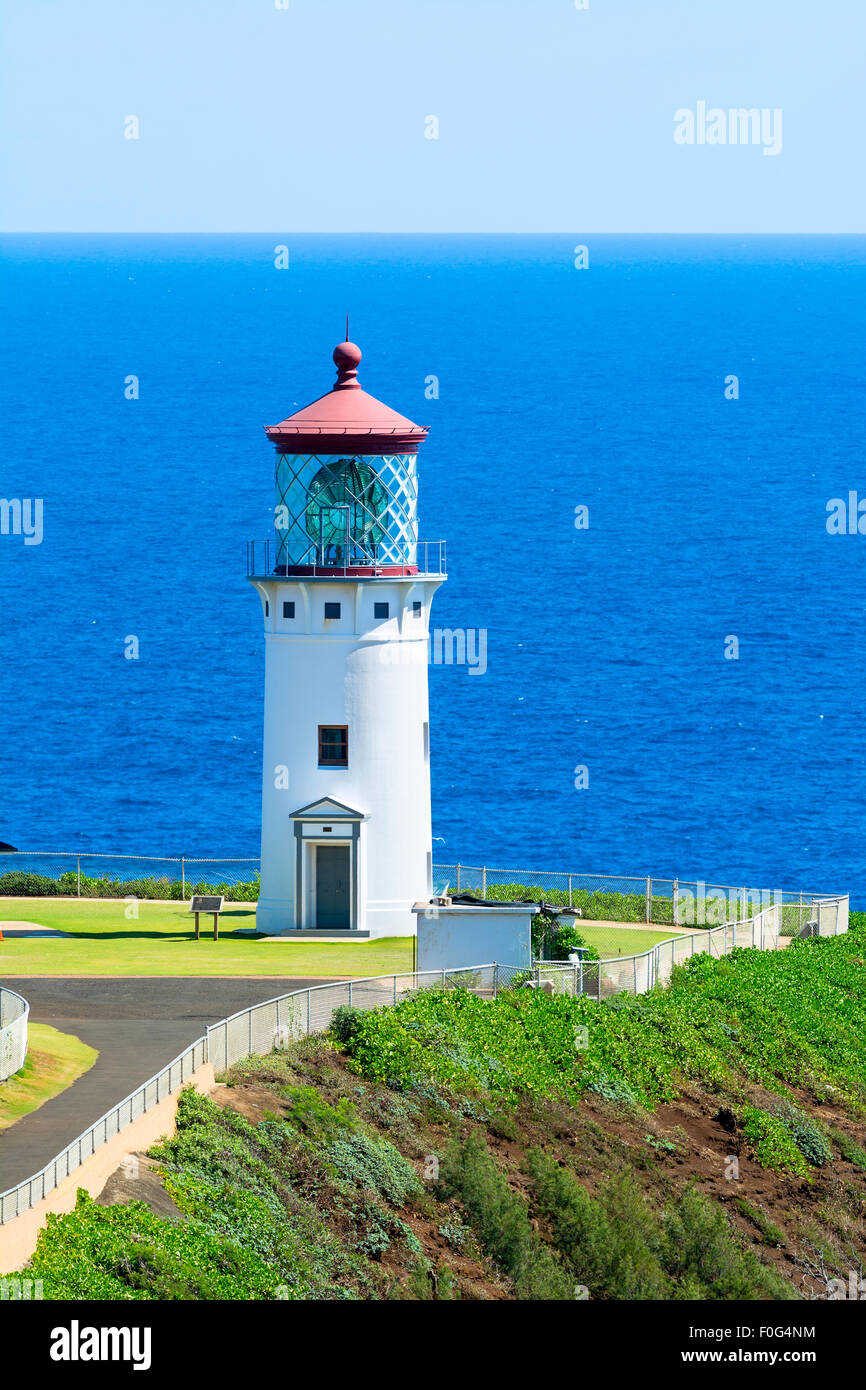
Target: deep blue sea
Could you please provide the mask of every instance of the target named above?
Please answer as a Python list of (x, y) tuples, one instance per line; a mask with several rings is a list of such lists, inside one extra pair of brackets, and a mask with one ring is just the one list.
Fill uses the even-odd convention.
[[(431, 430), (421, 458), (421, 536), (448, 540), (449, 578), (433, 604), (435, 627), (487, 630), (487, 673), (431, 665), (431, 734), (436, 861), (606, 873), (675, 875), (726, 883), (850, 892), (866, 908), (865, 535), (828, 535), (826, 502), (865, 489), (866, 237), (290, 236), (19, 236), (3, 238), (3, 445), (0, 497), (44, 499), (43, 544), (0, 535), (0, 838), (25, 849), (213, 856), (258, 854), (263, 658), (259, 602), (245, 580), (245, 541), (269, 535), (273, 516), (273, 452), (261, 429), (329, 389), (348, 310), (365, 388)], [(575, 243), (589, 245), (589, 269), (573, 267)], [(290, 268), (274, 268), (274, 246), (289, 245)], [(123, 658), (126, 636), (139, 637), (140, 660)], [(124, 380), (139, 377), (140, 399), (125, 400)], [(725, 637), (739, 638), (739, 660), (725, 660)], [(739, 400), (724, 398), (728, 375), (739, 376)], [(589, 529), (574, 528), (579, 505), (589, 507)], [(429, 375), (439, 378), (439, 399), (424, 398)], [(589, 786), (575, 789), (575, 767), (588, 768)]]

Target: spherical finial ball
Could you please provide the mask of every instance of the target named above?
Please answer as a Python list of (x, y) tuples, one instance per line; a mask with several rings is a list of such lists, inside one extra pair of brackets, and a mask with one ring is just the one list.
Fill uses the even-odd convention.
[(333, 353), (333, 359), (339, 371), (356, 370), (362, 358), (361, 350), (357, 345), (347, 340), (338, 344)]

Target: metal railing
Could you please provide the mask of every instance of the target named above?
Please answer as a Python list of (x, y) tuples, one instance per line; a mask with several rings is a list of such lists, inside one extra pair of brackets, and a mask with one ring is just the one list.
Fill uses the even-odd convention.
[(640, 994), (669, 981), (673, 968), (697, 954), (705, 953), (718, 958), (740, 948), (777, 949), (782, 941), (796, 934), (809, 934), (835, 936), (848, 931), (848, 896), (814, 899), (800, 908), (799, 904), (772, 904), (746, 920), (734, 920), (698, 932), (672, 937), (639, 954), (593, 961), (567, 962), (537, 962), (533, 968), (533, 977), (538, 984), (550, 983), (554, 992), (587, 995), (600, 1001), (619, 993)]
[[(499, 990), (532, 974), (537, 984), (549, 983), (554, 991), (587, 995), (600, 1001), (620, 992), (639, 994), (668, 981), (674, 966), (704, 951), (718, 958), (739, 947), (776, 948), (787, 927), (793, 928), (791, 904), (775, 903), (747, 919), (727, 922), (717, 927), (664, 940), (640, 955), (576, 963), (538, 962), (532, 971), (495, 963), (451, 969), (405, 972), (308, 987), (253, 1005), (213, 1025), (170, 1064), (89, 1127), (38, 1173), (0, 1196), (0, 1225), (36, 1204), (121, 1129), (177, 1089), (200, 1066), (209, 1060), (217, 1073), (250, 1055), (265, 1055), (295, 1039), (325, 1031), (341, 1004), (365, 1010), (396, 1003), (415, 989), (435, 986), (471, 989), (482, 997), (495, 998)], [(848, 931), (848, 897), (814, 899), (797, 912), (810, 914), (798, 929), (812, 927), (823, 937)]]
[(133, 1121), (177, 1090), (207, 1059), (207, 1039), (203, 1037), (198, 1039), (158, 1073), (108, 1111), (78, 1136), (45, 1166), (30, 1178), (0, 1194), (0, 1226), (37, 1204), (102, 1146)]
[[(497, 897), (497, 889), (514, 885), (526, 890), (526, 895), (581, 908), (582, 916), (593, 921), (610, 915), (621, 922), (626, 910), (631, 921), (660, 925), (718, 925), (729, 919), (745, 920), (771, 903), (804, 907), (817, 898), (833, 895), (715, 884), (698, 880), (642, 875), (625, 876), (473, 866), (460, 863), (432, 866), (436, 891), (473, 891), (491, 899)], [(55, 880), (67, 896), (98, 896), (81, 880), (115, 881), (119, 888), (130, 889), (115, 896), (148, 896), (134, 891), (134, 884), (149, 886), (158, 897), (154, 885), (179, 885), (178, 897), (185, 899), (199, 887), (242, 887), (246, 895), (256, 889), (261, 864), (258, 857), (201, 858), (180, 855), (160, 857), (83, 852), (41, 852), (19, 851), (0, 855), (0, 896), (26, 896), (26, 890), (9, 878), (9, 874), (28, 873)]]
[[(184, 856), (165, 857), (109, 854), (86, 851), (78, 852), (19, 851), (0, 855), (0, 896), (28, 896), (28, 888), (12, 876), (23, 874), (54, 880), (62, 891), (57, 896), (138, 896), (146, 899), (149, 893), (155, 898), (172, 898), (170, 887), (176, 886), (180, 889), (176, 896), (184, 900), (199, 888), (222, 886), (228, 889), (241, 886), (247, 891), (257, 887), (260, 865), (260, 858), (229, 858), (209, 859)], [(114, 894), (92, 886), (94, 881), (108, 888), (115, 883), (125, 891)], [(144, 886), (147, 892), (135, 893), (135, 886)]]
[(490, 998), (496, 993), (498, 967), (492, 964), (464, 969), (416, 972), (358, 979), (338, 984), (308, 987), (250, 1007), (208, 1028), (207, 1033), (78, 1136), (41, 1170), (18, 1185), (0, 1193), (0, 1226), (41, 1201), (100, 1147), (128, 1125), (181, 1087), (198, 1068), (210, 1060), (217, 1073), (246, 1056), (269, 1053), (296, 1037), (326, 1030), (339, 1004), (349, 1003), (363, 1010), (394, 1002), (410, 991), (432, 985), (470, 988)]
[(23, 1066), (27, 1056), (29, 1005), (27, 1001), (13, 990), (0, 986), (0, 1081), (6, 1080)]
[(630, 876), (499, 868), (458, 864), (433, 866), (435, 891), (475, 892), (488, 899), (496, 898), (498, 889), (520, 886), (528, 898), (543, 898), (555, 904), (580, 908), (582, 917), (591, 920), (633, 921), (647, 925), (677, 926), (720, 925), (732, 920), (747, 920), (771, 904), (805, 908), (817, 898), (834, 896), (800, 891), (749, 887), (651, 875)]
[(446, 542), (419, 540), (408, 547), (402, 558), (367, 553), (362, 548), (349, 555), (344, 563), (334, 563), (323, 558), (314, 545), (299, 563), (287, 564), (284, 555), (284, 543), (279, 540), (264, 539), (247, 541), (247, 578), (280, 579), (376, 577), (395, 577), (419, 575), (446, 576)]
[(207, 1028), (209, 1057), (218, 1072), (247, 1056), (264, 1054), (295, 1039), (322, 1032), (329, 1027), (336, 1009), (344, 1005), (364, 1010), (398, 1003), (401, 998), (417, 989), (434, 986), (467, 988), (485, 997), (494, 997), (498, 987), (500, 966), (491, 964), (443, 970), (405, 972), (309, 987), (252, 1006)]

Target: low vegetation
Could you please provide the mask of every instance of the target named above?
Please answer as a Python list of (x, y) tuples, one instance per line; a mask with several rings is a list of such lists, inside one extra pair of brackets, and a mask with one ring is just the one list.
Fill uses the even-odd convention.
[(866, 925), (858, 923), (846, 938), (795, 942), (786, 952), (740, 951), (721, 961), (697, 956), (676, 971), (670, 989), (599, 1003), (517, 989), (486, 1000), (461, 989), (423, 991), (388, 1009), (337, 1011), (329, 1037), (306, 1039), (232, 1069), (213, 1099), (183, 1093), (176, 1136), (151, 1152), (150, 1162), (171, 1215), (150, 1200), (102, 1206), (82, 1195), (75, 1213), (49, 1220), (29, 1270), (52, 1298), (699, 1300), (827, 1298), (831, 1280), (861, 1269), (866, 1247)]
[(259, 880), (230, 884), (194, 883), (187, 879), (185, 886), (182, 881), (165, 876), (122, 879), (110, 876), (93, 877), (71, 871), (53, 877), (23, 870), (12, 870), (0, 875), (0, 897), (49, 897), (116, 898), (121, 899), (133, 897), (144, 900), (189, 900), (193, 894), (219, 894), (232, 901), (241, 902), (257, 902), (260, 888)]

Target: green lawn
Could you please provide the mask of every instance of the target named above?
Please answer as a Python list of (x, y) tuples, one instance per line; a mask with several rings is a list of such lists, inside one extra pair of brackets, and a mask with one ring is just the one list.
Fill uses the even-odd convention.
[[(209, 931), (212, 919), (202, 917), (202, 939), (196, 943), (193, 936), (193, 918), (183, 902), (138, 902), (138, 920), (127, 920), (125, 900), (0, 898), (0, 930), (4, 919), (30, 921), (70, 933), (75, 939), (5, 938), (0, 944), (0, 975), (167, 975), (331, 976), (356, 977), (412, 970), (412, 939), (386, 938), (370, 942), (269, 942), (237, 931), (255, 927), (255, 905), (230, 906), (221, 916), (220, 939), (215, 943)], [(670, 929), (615, 928), (583, 920), (577, 930), (606, 957), (640, 953), (674, 934)]]
[(66, 1088), (93, 1065), (99, 1053), (75, 1036), (61, 1032), (50, 1026), (30, 1023), (28, 1027), (28, 1054), (23, 1068), (5, 1081), (0, 1083), (0, 1131), (7, 1128)]
[(619, 955), (628, 956), (646, 952), (659, 942), (684, 933), (668, 928), (622, 928), (597, 925), (590, 921), (585, 920), (577, 922), (577, 930), (584, 937), (588, 944), (596, 947), (603, 958), (612, 958)]
[(358, 977), (412, 970), (412, 939), (385, 938), (370, 942), (270, 942), (237, 932), (255, 927), (255, 905), (230, 906), (220, 917), (220, 939), (215, 943), (208, 931), (213, 919), (201, 917), (202, 939), (196, 943), (188, 905), (180, 902), (138, 903), (138, 920), (127, 920), (125, 900), (101, 901), (69, 899), (0, 898), (0, 921), (26, 920), (74, 934), (74, 939), (6, 938), (0, 943), (0, 975), (179, 976), (213, 975)]

